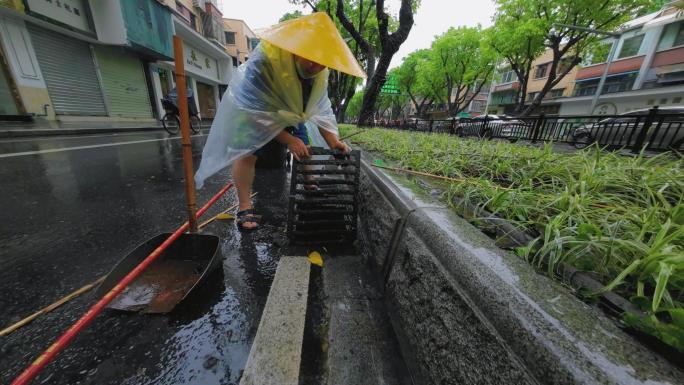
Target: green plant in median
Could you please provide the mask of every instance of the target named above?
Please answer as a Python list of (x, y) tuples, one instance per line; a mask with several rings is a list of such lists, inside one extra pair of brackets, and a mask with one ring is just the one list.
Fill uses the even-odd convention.
[[(351, 139), (369, 150), (380, 152), (386, 159), (397, 163), (400, 167), (460, 179), (463, 183), (449, 183), (447, 198), (460, 197), (508, 220), (535, 238), (529, 245), (517, 249), (515, 253), (552, 275), (557, 265), (562, 262), (592, 273), (605, 284), (604, 290), (612, 290), (623, 294), (648, 314), (643, 320), (631, 314), (625, 316), (626, 323), (650, 333), (684, 352), (684, 179), (683, 162), (666, 154), (650, 158), (628, 157), (593, 149), (567, 154), (555, 153), (549, 145), (540, 149), (523, 145), (462, 139), (446, 135), (375, 129), (369, 129)], [(353, 130), (342, 126), (344, 134)]]

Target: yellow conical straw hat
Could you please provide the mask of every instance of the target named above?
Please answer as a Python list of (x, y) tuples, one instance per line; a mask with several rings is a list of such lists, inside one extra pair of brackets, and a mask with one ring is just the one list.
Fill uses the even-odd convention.
[(273, 45), (296, 55), (328, 67), (357, 77), (366, 78), (366, 74), (343, 39), (330, 17), (325, 12), (318, 12), (280, 23), (261, 33), (259, 37)]

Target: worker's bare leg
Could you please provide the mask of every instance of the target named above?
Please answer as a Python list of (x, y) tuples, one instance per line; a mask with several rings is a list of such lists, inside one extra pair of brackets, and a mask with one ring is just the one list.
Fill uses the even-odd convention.
[[(237, 191), (239, 203), (239, 211), (246, 210), (252, 208), (251, 196), (253, 183), (255, 172), (255, 165), (257, 157), (253, 155), (248, 155), (235, 161), (232, 170), (232, 175)], [(254, 228), (258, 226), (258, 222), (246, 221), (243, 226), (245, 228)]]

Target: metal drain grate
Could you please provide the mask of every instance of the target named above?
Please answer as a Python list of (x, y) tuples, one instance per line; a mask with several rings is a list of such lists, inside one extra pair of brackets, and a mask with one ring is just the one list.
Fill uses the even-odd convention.
[(346, 156), (333, 151), (315, 147), (311, 149), (312, 158), (302, 161), (294, 161), (292, 165), (291, 184), (289, 201), (288, 224), (288, 235), (293, 243), (302, 244), (335, 243), (352, 242), (356, 239), (358, 207), (357, 203), (360, 165), (360, 151), (353, 151)]

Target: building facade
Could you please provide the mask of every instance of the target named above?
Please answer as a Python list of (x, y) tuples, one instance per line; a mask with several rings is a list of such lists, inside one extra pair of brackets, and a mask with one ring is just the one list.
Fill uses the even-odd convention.
[(193, 18), (184, 19), (188, 9), (179, 1), (140, 0), (136, 1), (122, 0), (99, 1), (75, 0), (48, 1), (44, 0), (0, 1), (0, 50), (2, 54), (0, 77), (0, 115), (1, 119), (24, 118), (45, 119), (51, 121), (154, 121), (164, 114), (160, 101), (172, 85), (173, 35), (178, 34), (185, 41), (186, 69), (204, 117), (212, 117), (218, 102), (218, 85), (227, 85), (232, 70), (231, 59), (220, 45), (201, 34), (201, 23), (195, 22), (197, 29), (192, 28)]
[(223, 23), (225, 32), (226, 48), (229, 55), (234, 58), (233, 66), (237, 67), (249, 59), (251, 52), (255, 49), (259, 42), (259, 40), (257, 36), (243, 20), (224, 18)]
[[(619, 37), (604, 40), (594, 51), (589, 53), (583, 63), (572, 70), (548, 93), (535, 113), (559, 115), (619, 114), (638, 109), (650, 108), (654, 106), (682, 106), (684, 93), (684, 11), (670, 5), (657, 12), (632, 20), (619, 28)], [(509, 114), (513, 112), (520, 86), (517, 76), (504, 65), (500, 68), (499, 79), (493, 86), (488, 111), (493, 114)], [(534, 61), (528, 82), (526, 103), (530, 102), (542, 88), (548, 75), (552, 53), (547, 51)], [(600, 95), (596, 95), (601, 78), (604, 83)]]

